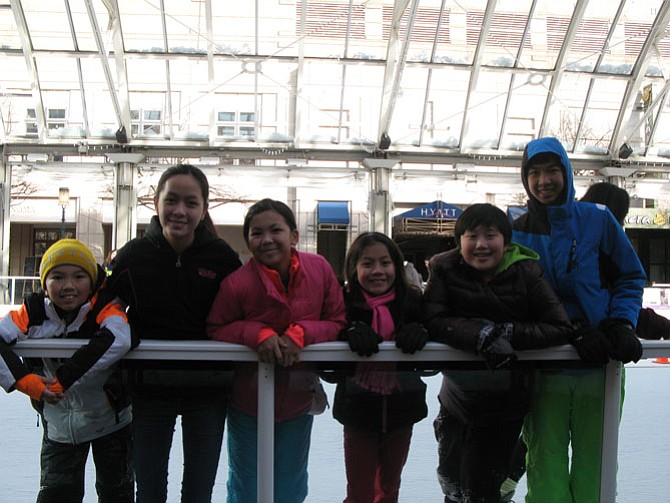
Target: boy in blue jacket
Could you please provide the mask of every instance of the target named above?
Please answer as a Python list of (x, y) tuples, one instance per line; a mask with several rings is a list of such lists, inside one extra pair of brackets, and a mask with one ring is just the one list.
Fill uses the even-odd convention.
[[(536, 251), (546, 276), (560, 298), (577, 329), (571, 341), (582, 359), (593, 366), (587, 368), (540, 371), (536, 377), (533, 406), (524, 424), (524, 439), (528, 447), (527, 462), (528, 492), (526, 502), (599, 502), (605, 367), (610, 358), (625, 363), (640, 360), (642, 348), (635, 332), (646, 277), (637, 255), (620, 225), (604, 206), (575, 201), (572, 168), (565, 149), (557, 139), (548, 137), (528, 142), (522, 162), (522, 182), (529, 197), (528, 212), (514, 222), (513, 240)], [(615, 266), (616, 276), (607, 282), (602, 278), (599, 263), (606, 256)], [(569, 457), (569, 445), (572, 450), (571, 467)]]

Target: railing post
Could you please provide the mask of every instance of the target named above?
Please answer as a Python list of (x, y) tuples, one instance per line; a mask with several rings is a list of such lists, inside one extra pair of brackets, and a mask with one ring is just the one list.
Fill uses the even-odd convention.
[(258, 429), (257, 436), (257, 497), (259, 503), (269, 503), (273, 501), (274, 478), (274, 417), (275, 365), (259, 362), (258, 367), (258, 410), (257, 425)]
[(611, 360), (606, 367), (605, 384), (605, 392), (603, 408), (603, 433), (601, 457), (600, 503), (614, 503), (616, 499), (616, 488), (619, 422), (620, 416), (621, 386), (622, 366), (620, 362)]

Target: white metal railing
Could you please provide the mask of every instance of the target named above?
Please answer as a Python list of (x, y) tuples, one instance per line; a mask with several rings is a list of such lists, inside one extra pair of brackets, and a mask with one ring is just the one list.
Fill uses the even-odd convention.
[[(126, 359), (137, 360), (240, 361), (257, 361), (257, 354), (247, 347), (235, 344), (213, 341), (187, 341), (143, 340), (138, 347), (126, 355)], [(258, 424), (258, 501), (272, 501), (273, 486), (274, 432), (274, 365), (259, 362)], [(607, 366), (606, 377), (600, 503), (613, 503), (616, 499), (616, 483), (621, 375), (621, 363), (611, 361)], [(440, 368), (448, 366), (448, 362), (481, 361), (480, 357), (437, 343), (428, 343), (425, 349), (412, 355), (402, 354), (391, 341), (380, 344), (380, 352), (364, 361), (409, 361), (434, 363)], [(20, 356), (33, 357), (68, 357), (86, 341), (74, 339), (34, 339), (16, 343), (15, 350)], [(300, 360), (316, 362), (357, 361), (364, 359), (350, 351), (346, 342), (330, 342), (309, 346), (302, 351)], [(577, 354), (572, 346), (567, 345), (543, 350), (530, 350), (517, 352), (520, 361), (555, 361), (578, 360)], [(644, 349), (643, 358), (670, 357), (670, 341), (641, 341)]]

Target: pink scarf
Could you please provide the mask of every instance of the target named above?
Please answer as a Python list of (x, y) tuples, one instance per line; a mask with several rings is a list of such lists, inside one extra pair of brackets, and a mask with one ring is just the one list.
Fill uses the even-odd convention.
[[(389, 395), (396, 389), (400, 389), (396, 374), (396, 362), (381, 362), (377, 363), (359, 362), (356, 367), (354, 381), (363, 388), (378, 394)], [(371, 327), (385, 341), (393, 340), (395, 329), (393, 319), (387, 305), (395, 299), (395, 291), (392, 290), (382, 296), (370, 296), (363, 292), (367, 305), (373, 312)]]

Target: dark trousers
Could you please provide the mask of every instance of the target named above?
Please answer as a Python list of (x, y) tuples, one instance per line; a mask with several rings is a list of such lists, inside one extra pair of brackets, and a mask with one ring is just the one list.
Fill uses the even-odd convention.
[(155, 398), (145, 396), (133, 398), (133, 459), (137, 484), (137, 503), (159, 503), (167, 501), (167, 486), (169, 455), (177, 416), (181, 416), (183, 455), (184, 461), (181, 492), (181, 501), (185, 503), (207, 503), (211, 501), (213, 486), (215, 481), (221, 449), (226, 415), (227, 399), (225, 390), (213, 390), (209, 393), (201, 393), (191, 388), (172, 388), (170, 397), (163, 396)]
[(468, 424), (442, 407), (433, 424), (437, 441), (439, 458), (438, 478), (445, 496), (445, 503), (496, 503), (500, 501), (500, 486), (507, 477), (512, 453), (519, 437), (523, 421), (523, 416), (516, 418), (501, 418), (498, 422), (479, 425)]
[(87, 442), (73, 445), (55, 442), (48, 439), (45, 432), (42, 443), (40, 489), (37, 500), (38, 503), (71, 503), (82, 502), (84, 495), (84, 485), (85, 467), (90, 447), (92, 451), (96, 474), (96, 489), (99, 503), (132, 503), (134, 499), (134, 489), (131, 459), (131, 429), (130, 425), (110, 434)]
[(413, 429), (412, 425), (385, 433), (346, 426), (344, 428), (344, 445), (347, 482), (347, 496), (344, 503), (397, 503), (401, 481), (401, 474), (407, 459)]

